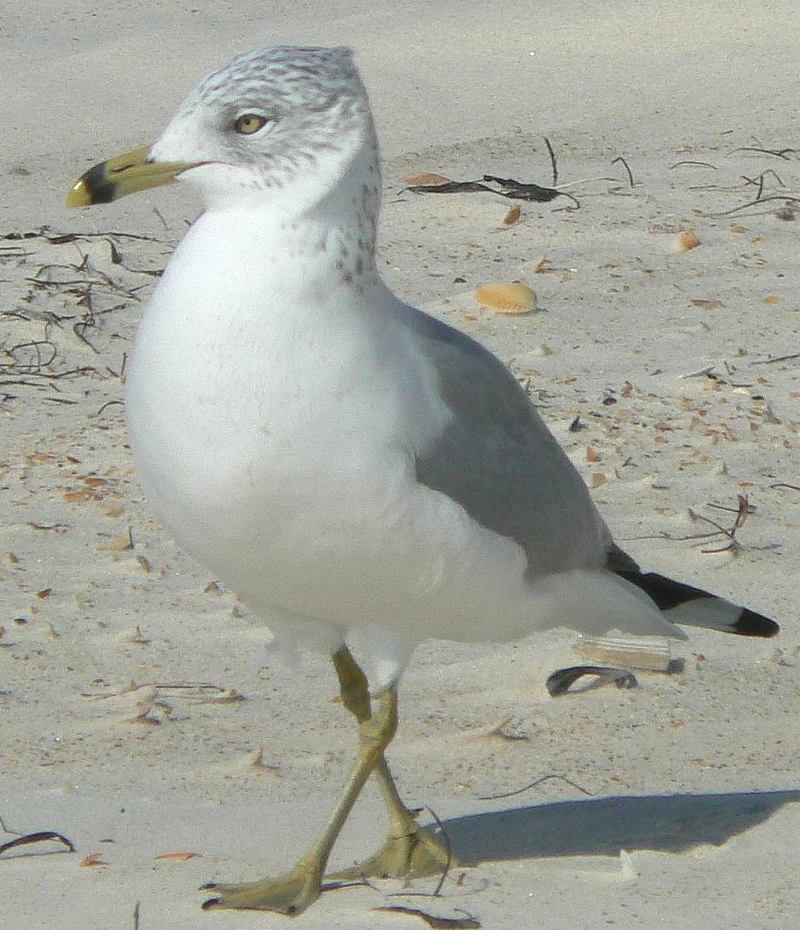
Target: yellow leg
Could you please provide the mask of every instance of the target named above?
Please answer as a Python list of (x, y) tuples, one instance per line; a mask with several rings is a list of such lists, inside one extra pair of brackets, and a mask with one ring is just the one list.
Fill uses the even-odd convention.
[(382, 760), (384, 750), (393, 737), (397, 727), (397, 701), (396, 686), (377, 695), (375, 712), (363, 719), (359, 719), (359, 751), (338, 804), (327, 822), (319, 839), (301, 858), (291, 871), (275, 878), (267, 878), (247, 884), (207, 884), (202, 889), (215, 891), (219, 895), (205, 902), (204, 909), (229, 908), (265, 910), (294, 915), (303, 911), (319, 897), (322, 880), (331, 850), (348, 815), (369, 775)]
[[(382, 877), (400, 877), (435, 874), (455, 862), (449, 850), (430, 833), (419, 826), (414, 815), (401, 800), (387, 762), (382, 752), (374, 769), (386, 806), (389, 819), (389, 834), (383, 847), (374, 855), (354, 866), (328, 875), (332, 880), (346, 880), (369, 876)], [(340, 682), (340, 691), (344, 705), (361, 724), (370, 718), (371, 708), (367, 679), (347, 648), (343, 647), (332, 657)]]

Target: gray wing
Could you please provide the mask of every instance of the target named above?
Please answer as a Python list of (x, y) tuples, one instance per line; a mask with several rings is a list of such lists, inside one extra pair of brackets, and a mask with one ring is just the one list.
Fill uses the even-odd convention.
[(453, 498), (481, 525), (517, 541), (527, 554), (529, 576), (581, 567), (604, 566), (613, 541), (583, 481), (514, 378), (496, 357), (471, 338), (408, 306), (406, 323), (415, 331), (423, 351), (436, 370), (441, 392), (454, 417), (431, 447), (415, 452), (418, 481)]

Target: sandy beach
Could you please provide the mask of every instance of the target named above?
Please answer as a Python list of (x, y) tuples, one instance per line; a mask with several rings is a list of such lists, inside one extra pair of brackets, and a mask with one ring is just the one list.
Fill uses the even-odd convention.
[[(429, 642), (419, 649), (401, 684), (401, 726), (389, 753), (402, 793), (427, 823), (439, 818), (459, 859), (435, 897), (436, 878), (329, 891), (292, 925), (303, 929), (426, 927), (420, 915), (379, 910), (397, 905), (490, 928), (681, 928), (787, 930), (800, 922), (799, 645), (797, 590), (800, 573), (800, 181), (796, 9), (781, 1), (746, 10), (736, 3), (569, 3), (522, 11), (520, 4), (347, 2), (324, 22), (315, 3), (167, 5), (147, 0), (106, 10), (81, 0), (68, 8), (42, 0), (39, 13), (0, 13), (0, 47), (6, 66), (0, 194), (0, 767), (0, 845), (20, 833), (56, 830), (75, 844), (37, 843), (0, 853), (0, 927), (46, 930), (62, 925), (98, 930), (278, 927), (288, 918), (261, 913), (199, 911), (206, 880), (244, 880), (287, 868), (323, 823), (351, 761), (356, 739), (328, 661), (312, 656), (291, 670), (269, 649), (270, 631), (221, 583), (181, 550), (148, 509), (131, 463), (121, 402), (126, 358), (143, 304), (199, 204), (176, 186), (89, 210), (67, 211), (63, 195), (94, 162), (155, 139), (186, 93), (204, 74), (243, 50), (280, 43), (352, 45), (369, 89), (384, 153), (384, 199), (379, 247), (381, 272), (399, 296), (481, 340), (511, 367), (583, 475), (617, 539), (642, 565), (714, 591), (780, 621), (780, 638), (751, 640), (696, 630), (674, 650), (678, 672), (638, 672), (639, 689), (594, 688), (551, 699), (544, 682), (553, 669), (577, 663), (575, 632), (554, 631), (507, 645)], [(419, 194), (405, 190), (407, 177), (431, 171), (459, 181), (494, 176), (552, 185), (548, 138), (561, 184), (579, 201), (519, 202), (490, 193)], [(384, 826), (381, 799), (369, 784), (334, 852), (334, 865), (348, 865), (378, 847)], [(538, 294), (538, 311), (513, 317), (478, 306), (475, 288), (494, 280), (526, 282)], [(678, 237), (690, 230), (700, 244), (682, 252)]]

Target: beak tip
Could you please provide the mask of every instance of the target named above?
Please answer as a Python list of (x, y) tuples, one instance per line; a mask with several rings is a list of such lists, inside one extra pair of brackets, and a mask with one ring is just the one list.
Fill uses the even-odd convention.
[(151, 144), (123, 154), (96, 165), (84, 174), (73, 186), (66, 196), (66, 206), (71, 207), (80, 207), (108, 203), (131, 193), (163, 185), (173, 181), (178, 173), (192, 166), (187, 163), (170, 163), (153, 161), (151, 155)]
[(66, 206), (72, 208), (87, 206), (92, 204), (92, 198), (87, 184), (84, 179), (80, 179), (67, 194), (65, 200)]

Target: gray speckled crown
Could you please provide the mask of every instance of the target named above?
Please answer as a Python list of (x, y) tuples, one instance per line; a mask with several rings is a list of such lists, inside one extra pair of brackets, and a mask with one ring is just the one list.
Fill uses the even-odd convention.
[(326, 48), (318, 47), (277, 46), (242, 54), (208, 76), (189, 97), (203, 103), (234, 95), (242, 104), (263, 102), (267, 96), (279, 110), (299, 106), (320, 113), (342, 99), (366, 104), (366, 95), (353, 59), (352, 51), (345, 47)]
[[(186, 98), (153, 150), (159, 160), (221, 161), (260, 168), (260, 186), (267, 188), (281, 186), (304, 169), (314, 169), (324, 155), (350, 151), (367, 142), (377, 151), (368, 98), (349, 48), (335, 48), (279, 46), (243, 54), (205, 78)], [(238, 136), (230, 128), (238, 116), (251, 110), (270, 119), (268, 130), (256, 145), (255, 138)]]

